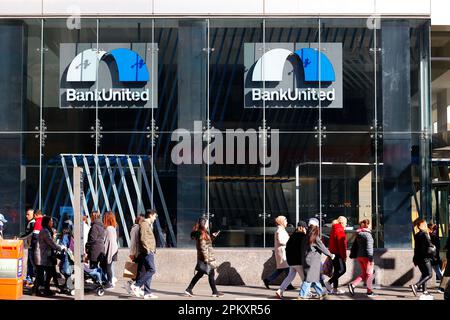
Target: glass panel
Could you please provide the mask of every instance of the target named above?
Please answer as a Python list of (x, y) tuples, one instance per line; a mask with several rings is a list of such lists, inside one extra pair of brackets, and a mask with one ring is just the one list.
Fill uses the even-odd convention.
[(333, 66), (335, 74), (335, 81), (331, 82), (321, 81), (322, 88), (334, 87), (335, 91), (335, 109), (332, 104), (327, 106), (326, 100), (322, 104), (322, 111), (321, 115), (323, 126), (330, 131), (367, 131), (374, 125), (375, 109), (375, 95), (374, 54), (374, 30), (369, 28), (368, 19), (321, 19), (321, 49), (323, 54), (321, 62), (322, 69), (326, 67), (329, 60)]
[[(67, 29), (67, 19), (46, 19), (44, 23), (43, 43), (44, 41), (43, 58), (43, 118), (48, 131), (91, 131), (95, 123), (96, 116), (95, 103), (87, 101), (78, 103), (70, 101), (69, 90), (83, 91), (95, 86), (96, 63), (95, 54), (91, 56), (86, 53), (81, 57), (78, 66), (75, 57), (85, 50), (96, 49), (97, 37), (96, 29), (97, 25), (95, 19), (81, 19), (81, 29)], [(74, 69), (69, 73), (70, 65)], [(93, 80), (88, 75), (94, 76)]]
[(322, 153), (322, 192), (323, 232), (326, 239), (331, 231), (331, 222), (341, 216), (345, 216), (348, 220), (347, 226), (348, 226), (347, 236), (350, 244), (354, 240), (355, 232), (359, 225), (359, 221), (366, 219), (371, 220), (371, 225), (375, 236), (376, 230), (376, 221), (374, 200), (375, 198), (375, 157), (373, 141), (371, 134), (326, 133), (323, 138)]
[(99, 49), (108, 52), (104, 62), (99, 67), (99, 79), (103, 81), (98, 87), (108, 89), (113, 87), (116, 92), (125, 91), (131, 94), (140, 94), (139, 98), (115, 97), (113, 102), (99, 104), (99, 119), (104, 131), (146, 131), (150, 130), (152, 115), (152, 107), (157, 107), (157, 90), (158, 73), (157, 69), (158, 55), (157, 46), (153, 44), (152, 19), (101, 19), (99, 23)]
[(309, 74), (317, 74), (318, 66), (317, 55), (306, 56), (313, 53), (309, 48), (317, 48), (319, 42), (318, 19), (266, 19), (265, 43), (266, 51), (266, 57), (265, 72), (278, 72), (278, 79), (272, 78), (265, 85), (265, 89), (271, 96), (265, 102), (265, 118), (269, 127), (276, 128), (283, 131), (312, 131), (318, 124), (319, 114), (318, 110), (319, 102), (313, 97), (313, 93), (318, 89), (317, 79), (312, 79)]
[(307, 222), (309, 218), (318, 216), (319, 210), (319, 188), (320, 184), (319, 173), (319, 156), (318, 137), (316, 134), (296, 133), (280, 133), (278, 139), (272, 130), (270, 134), (269, 156), (271, 169), (267, 170), (266, 181), (266, 211), (270, 216), (267, 221), (266, 236), (266, 247), (274, 246), (274, 233), (276, 229), (275, 218), (281, 214), (287, 217), (289, 226), (288, 231), (292, 233), (298, 221), (302, 220)]
[(210, 46), (215, 50), (211, 52), (209, 66), (210, 70), (209, 77), (210, 89), (209, 104), (209, 115), (213, 126), (221, 130), (229, 128), (234, 129), (245, 129), (258, 127), (262, 120), (262, 104), (258, 103), (256, 107), (251, 102), (252, 77), (256, 62), (262, 54), (263, 30), (263, 21), (259, 19), (211, 19), (210, 24), (209, 36)]
[(11, 239), (16, 236), (25, 231), (26, 224), (25, 217), (25, 213), (28, 208), (38, 208), (39, 198), (39, 139), (33, 134), (10, 133), (8, 134), (0, 134), (0, 174), (2, 178), (2, 182), (0, 185), (0, 212), (6, 220), (0, 226), (4, 238)]

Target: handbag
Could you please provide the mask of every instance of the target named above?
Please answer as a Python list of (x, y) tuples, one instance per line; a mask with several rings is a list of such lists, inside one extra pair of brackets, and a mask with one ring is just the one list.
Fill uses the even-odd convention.
[(350, 254), (349, 257), (353, 259), (357, 258), (358, 246), (358, 244), (357, 239), (355, 239), (351, 248)]
[(329, 277), (332, 277), (333, 273), (333, 265), (331, 257), (327, 257), (322, 266), (322, 273), (325, 275)]
[(125, 278), (129, 278), (133, 279), (136, 278), (138, 265), (137, 263), (130, 261), (126, 261), (123, 273), (123, 277)]
[(202, 261), (198, 261), (196, 265), (195, 270), (196, 270), (200, 272), (204, 272), (202, 273), (209, 274), (211, 271), (211, 266), (206, 262)]

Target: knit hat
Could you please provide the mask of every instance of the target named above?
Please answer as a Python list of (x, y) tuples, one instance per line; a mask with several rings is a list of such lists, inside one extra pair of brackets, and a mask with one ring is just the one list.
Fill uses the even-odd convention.
[(311, 226), (319, 226), (319, 220), (316, 218), (311, 218), (310, 220), (309, 218), (308, 225)]

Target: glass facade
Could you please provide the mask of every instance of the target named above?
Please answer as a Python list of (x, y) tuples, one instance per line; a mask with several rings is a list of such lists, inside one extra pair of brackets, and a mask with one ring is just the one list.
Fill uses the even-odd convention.
[[(146, 209), (156, 208), (159, 214), (156, 229), (158, 247), (191, 247), (190, 232), (199, 215), (208, 214), (213, 231), (222, 230), (216, 245), (226, 247), (269, 247), (273, 245), (274, 220), (277, 215), (286, 215), (290, 224), (318, 216), (325, 238), (329, 232), (331, 221), (342, 214), (349, 219), (349, 235), (362, 218), (371, 218), (377, 248), (411, 248), (411, 221), (418, 216), (427, 217), (432, 211), (430, 69), (429, 45), (430, 20), (385, 18), (372, 25), (364, 18), (252, 18), (171, 19), (167, 18), (81, 19), (81, 29), (68, 28), (66, 19), (1, 20), (0, 25), (1, 52), (0, 85), (0, 162), (1, 174), (0, 211), (6, 218), (5, 237), (11, 237), (23, 230), (26, 207), (38, 208), (59, 220), (72, 211), (72, 168), (78, 166), (84, 169), (84, 212), (114, 210), (120, 223), (119, 238), (122, 246), (127, 246), (134, 217)], [(133, 94), (147, 90), (148, 99), (143, 103), (117, 103), (91, 98), (66, 105), (72, 91), (78, 94), (105, 88), (120, 88)], [(122, 68), (117, 48), (125, 48), (137, 57), (133, 73), (144, 65), (148, 72), (148, 80), (121, 80)], [(92, 68), (94, 80), (85, 80)], [(74, 63), (80, 54), (80, 64)]]

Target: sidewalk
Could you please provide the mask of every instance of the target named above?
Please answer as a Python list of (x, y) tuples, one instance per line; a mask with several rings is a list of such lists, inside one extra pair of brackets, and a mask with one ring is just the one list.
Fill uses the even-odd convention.
[[(182, 294), (188, 284), (157, 282), (152, 282), (153, 293), (158, 296), (160, 300), (261, 300), (278, 300), (275, 295), (276, 286), (271, 286), (271, 290), (266, 289), (262, 284), (260, 287), (254, 286), (217, 286), (219, 291), (225, 294), (222, 298), (213, 298), (206, 278), (200, 280), (194, 289), (194, 297), (187, 297)], [(338, 296), (334, 295), (330, 295), (325, 299), (330, 300), (419, 300), (419, 296), (414, 297), (409, 287), (383, 287), (379, 289), (374, 289), (377, 295), (374, 297), (366, 297), (364, 287), (357, 287), (355, 296), (351, 296), (347, 291), (346, 285), (339, 287), (347, 293)], [(105, 290), (105, 294), (101, 297), (97, 296), (94, 292), (85, 294), (85, 300), (104, 300), (143, 299), (129, 295), (124, 288), (126, 281), (119, 280), (114, 289)], [(72, 296), (57, 294), (53, 297), (48, 298), (44, 297), (31, 296), (26, 292), (21, 300), (73, 300)], [(431, 293), (435, 300), (443, 300), (443, 294), (437, 292), (437, 288), (432, 287), (427, 290)], [(284, 295), (286, 300), (295, 300), (298, 295), (298, 290), (293, 291), (286, 291)], [(294, 282), (295, 287), (298, 288), (299, 284)]]

